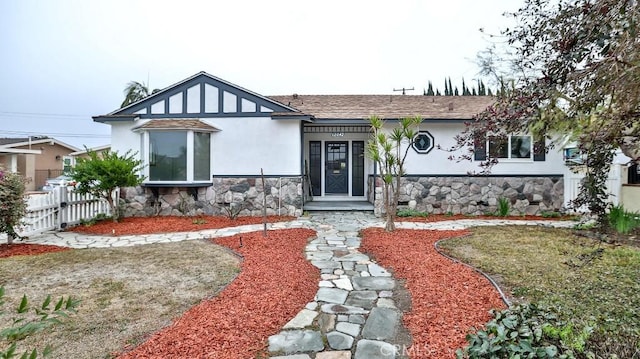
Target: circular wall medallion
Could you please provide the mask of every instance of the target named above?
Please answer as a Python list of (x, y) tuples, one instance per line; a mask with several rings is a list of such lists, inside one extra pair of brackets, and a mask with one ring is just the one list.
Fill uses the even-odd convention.
[(417, 153), (424, 154), (429, 153), (433, 149), (434, 145), (434, 139), (432, 135), (427, 131), (420, 131), (414, 138), (412, 142), (412, 146)]

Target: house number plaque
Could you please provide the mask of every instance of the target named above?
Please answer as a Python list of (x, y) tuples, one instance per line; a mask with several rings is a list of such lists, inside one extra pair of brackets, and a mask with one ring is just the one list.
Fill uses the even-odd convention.
[(344, 133), (342, 132), (334, 132), (330, 134), (332, 135), (330, 136), (335, 137), (344, 137)]

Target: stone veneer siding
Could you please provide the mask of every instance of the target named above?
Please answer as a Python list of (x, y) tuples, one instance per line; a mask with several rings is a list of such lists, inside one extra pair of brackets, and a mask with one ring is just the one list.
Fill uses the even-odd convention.
[[(125, 217), (135, 216), (170, 215), (227, 215), (225, 208), (231, 205), (235, 208), (242, 206), (239, 216), (262, 216), (263, 200), (266, 191), (267, 215), (283, 215), (300, 216), (302, 212), (302, 182), (300, 177), (265, 177), (265, 188), (263, 188), (261, 178), (249, 177), (221, 177), (213, 179), (213, 185), (208, 187), (189, 188), (181, 187), (161, 187), (153, 189), (148, 187), (135, 187), (125, 188), (121, 193), (121, 201), (124, 208)], [(153, 193), (157, 189), (158, 197)]]
[[(563, 209), (564, 189), (564, 181), (562, 175), (540, 176), (433, 176), (405, 176), (401, 182), (400, 200), (401, 207), (408, 207), (419, 211), (436, 214), (443, 214), (447, 213), (477, 215), (488, 214), (496, 211), (499, 198), (509, 199), (512, 216), (524, 214), (533, 215), (540, 214), (544, 211), (559, 211)], [(373, 186), (374, 176), (369, 176), (369, 187), (368, 200), (374, 204), (376, 215), (381, 215), (383, 211), (382, 190), (382, 181), (380, 177), (376, 178), (376, 187)], [(373, 197), (373, 188), (375, 188), (375, 204)]]

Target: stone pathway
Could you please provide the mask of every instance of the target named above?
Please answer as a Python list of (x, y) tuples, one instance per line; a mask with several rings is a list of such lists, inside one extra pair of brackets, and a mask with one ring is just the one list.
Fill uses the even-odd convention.
[(356, 359), (395, 358), (395, 339), (402, 313), (396, 307), (392, 297), (397, 284), (389, 272), (370, 260), (368, 256), (359, 252), (360, 242), (358, 231), (363, 228), (380, 225), (380, 221), (371, 214), (354, 212), (350, 214), (325, 212), (314, 214), (310, 217), (309, 226), (317, 231), (317, 237), (306, 246), (306, 258), (321, 271), (321, 278), (315, 300), (311, 302), (290, 321), (286, 324), (280, 333), (269, 338), (269, 351), (275, 359), (351, 359), (353, 354)]
[[(316, 212), (308, 217), (302, 217), (294, 221), (269, 224), (268, 229), (272, 230), (290, 228), (311, 228), (317, 232), (317, 237), (309, 242), (305, 250), (307, 259), (321, 271), (321, 278), (315, 298), (282, 328), (281, 332), (269, 338), (267, 347), (272, 359), (375, 359), (400, 358), (395, 352), (405, 344), (394, 342), (401, 325), (402, 313), (392, 298), (398, 284), (391, 274), (358, 250), (360, 246), (359, 230), (369, 227), (384, 227), (383, 221), (366, 212)], [(119, 247), (229, 236), (240, 233), (263, 230), (262, 224), (212, 230), (132, 236), (90, 236), (69, 232), (50, 233), (27, 239), (25, 243), (61, 245), (75, 248), (96, 248)], [(475, 226), (526, 225), (571, 228), (576, 223), (568, 221), (480, 220), (467, 219), (427, 223), (397, 222), (397, 228), (445, 230), (463, 229)]]

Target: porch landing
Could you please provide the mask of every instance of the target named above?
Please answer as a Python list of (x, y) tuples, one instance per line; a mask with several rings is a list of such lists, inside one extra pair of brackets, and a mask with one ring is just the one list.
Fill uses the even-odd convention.
[(308, 211), (374, 211), (374, 205), (366, 201), (312, 201), (304, 204), (303, 210)]

